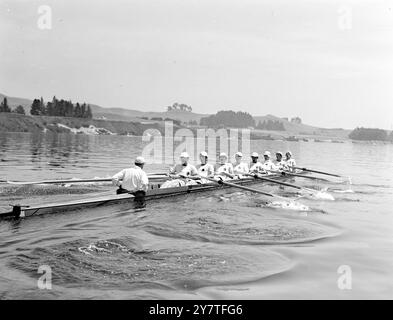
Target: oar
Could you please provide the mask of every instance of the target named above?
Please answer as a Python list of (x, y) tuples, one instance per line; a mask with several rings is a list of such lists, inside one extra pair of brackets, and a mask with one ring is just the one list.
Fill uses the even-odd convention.
[[(19, 185), (24, 185), (45, 184), (58, 184), (75, 183), (79, 183), (100, 182), (111, 182), (113, 178), (98, 178), (96, 179), (77, 179), (57, 180), (48, 180), (24, 182), (25, 181), (7, 181), (8, 184)], [(167, 177), (163, 175), (162, 176), (155, 174), (150, 174), (152, 175), (148, 175), (149, 179), (159, 179)]]
[(232, 183), (225, 181), (221, 180), (217, 180), (213, 178), (207, 177), (202, 177), (202, 176), (199, 178), (204, 179), (220, 184), (223, 184), (232, 187), (237, 188), (248, 191), (265, 195), (265, 196), (282, 198), (283, 199), (287, 200), (286, 198), (273, 194), (265, 192), (255, 189)]
[(75, 183), (94, 182), (106, 182), (111, 181), (111, 178), (102, 178), (98, 179), (77, 179), (57, 180), (52, 180), (32, 181), (7, 181), (8, 184), (19, 185), (25, 185), (44, 184), (56, 184)]
[(266, 171), (274, 173), (278, 173), (284, 176), (292, 176), (297, 177), (314, 180), (325, 181), (329, 181), (329, 180), (322, 178), (311, 176), (299, 174), (289, 172), (285, 171), (278, 171), (266, 170)]
[(244, 175), (252, 177), (265, 181), (281, 185), (290, 187), (295, 188), (299, 190), (303, 190), (309, 192), (313, 194), (317, 193), (318, 191), (304, 187), (303, 187), (293, 184), (280, 181), (263, 177), (257, 174), (244, 174)]
[(314, 170), (305, 168), (297, 167), (293, 166), (292, 168), (299, 169), (305, 171), (321, 174), (331, 176), (343, 178), (347, 178), (346, 177), (336, 174), (329, 173), (321, 171)]
[(322, 178), (320, 178), (312, 176), (298, 174), (285, 171), (280, 171), (281, 175), (286, 176), (291, 176), (303, 178), (307, 179), (323, 181), (329, 181), (329, 180)]
[(242, 174), (244, 175), (256, 178), (261, 180), (266, 181), (273, 183), (275, 183), (281, 185), (295, 188), (300, 190), (304, 188), (293, 184), (292, 184), (284, 182), (271, 179), (263, 177), (257, 174)]

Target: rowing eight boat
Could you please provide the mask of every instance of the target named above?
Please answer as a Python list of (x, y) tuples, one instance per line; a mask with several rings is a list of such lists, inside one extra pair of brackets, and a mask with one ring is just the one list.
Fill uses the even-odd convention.
[[(26, 217), (39, 214), (45, 214), (79, 210), (107, 205), (113, 205), (121, 203), (134, 202), (135, 198), (134, 195), (128, 194), (121, 194), (117, 195), (113, 195), (87, 198), (64, 202), (51, 203), (35, 205), (22, 205), (18, 204), (12, 205), (12, 212), (0, 213), (0, 217)], [(145, 201), (159, 199), (192, 193), (217, 190), (219, 189), (230, 188), (230, 186), (213, 182), (194, 185), (190, 185), (168, 188), (160, 188), (160, 183), (156, 182), (151, 185), (151, 189), (147, 191), (144, 199)], [(261, 180), (251, 177), (247, 177), (247, 178), (227, 180), (233, 184), (242, 185), (247, 185), (260, 183), (271, 184), (270, 182), (261, 182)], [(292, 178), (279, 174), (268, 175), (270, 179), (279, 180), (291, 179)]]

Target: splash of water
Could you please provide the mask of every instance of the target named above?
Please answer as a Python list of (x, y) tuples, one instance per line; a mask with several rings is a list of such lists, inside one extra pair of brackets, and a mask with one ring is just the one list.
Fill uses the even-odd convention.
[(339, 193), (356, 193), (351, 189), (343, 190), (333, 189), (329, 191), (332, 191), (330, 192)]
[(303, 204), (293, 201), (274, 201), (266, 204), (267, 207), (285, 209), (289, 210), (302, 211), (310, 211), (310, 208), (307, 206)]
[(113, 249), (116, 249), (124, 252), (127, 251), (128, 253), (129, 249), (127, 247), (115, 242), (109, 241), (98, 241), (100, 242), (90, 244), (86, 247), (78, 247), (78, 251), (85, 254), (90, 255), (94, 252), (97, 252), (112, 253)]
[(305, 192), (306, 191), (309, 193), (308, 196), (313, 199), (324, 200), (328, 200), (333, 201), (335, 200), (333, 196), (329, 193), (327, 192), (328, 188), (327, 187), (325, 188), (320, 189), (322, 190), (318, 190), (307, 188), (305, 188)]
[(323, 190), (315, 192), (314, 192), (311, 196), (316, 199), (321, 200), (329, 200), (334, 201), (335, 199), (332, 195), (325, 191), (321, 191)]

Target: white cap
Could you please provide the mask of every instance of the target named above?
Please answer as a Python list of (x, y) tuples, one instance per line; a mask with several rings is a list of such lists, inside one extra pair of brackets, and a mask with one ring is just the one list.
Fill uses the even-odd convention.
[(223, 152), (221, 153), (220, 153), (219, 157), (224, 157), (228, 158), (227, 154)]
[(240, 152), (238, 152), (234, 155), (236, 156), (243, 157), (243, 154)]
[(283, 155), (281, 151), (277, 151), (276, 153), (277, 154), (275, 155), (280, 154), (282, 157)]
[(141, 156), (138, 156), (135, 160), (135, 164), (144, 164), (145, 163), (145, 159)]
[(288, 151), (287, 150), (286, 155), (289, 154), (291, 157), (292, 155), (291, 151)]
[(208, 156), (207, 152), (203, 151), (201, 151), (200, 154), (200, 156), (208, 157)]
[(185, 158), (189, 158), (189, 154), (186, 152), (182, 152), (180, 155), (181, 159), (182, 157)]
[(251, 155), (251, 157), (259, 157), (259, 154), (257, 152), (253, 152)]
[(265, 151), (264, 156), (268, 156), (271, 157), (271, 153), (269, 151)]

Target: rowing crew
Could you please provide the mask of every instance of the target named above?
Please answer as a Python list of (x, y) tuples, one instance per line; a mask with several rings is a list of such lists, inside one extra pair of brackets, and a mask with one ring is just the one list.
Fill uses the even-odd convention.
[[(290, 151), (286, 152), (286, 158), (284, 161), (282, 152), (276, 152), (276, 162), (271, 161), (271, 153), (267, 150), (263, 156), (265, 161), (259, 162), (259, 154), (254, 151), (251, 155), (251, 161), (250, 165), (242, 161), (243, 156), (241, 152), (235, 153), (235, 161), (233, 164), (228, 161), (228, 156), (224, 153), (219, 154), (219, 161), (214, 166), (208, 163), (208, 155), (204, 150), (200, 154), (200, 163), (195, 166), (189, 163), (189, 156), (187, 152), (180, 153), (180, 163), (169, 169), (170, 176), (176, 179), (167, 181), (160, 188), (175, 187), (185, 185), (204, 183), (209, 182), (204, 178), (228, 179), (241, 178), (245, 175), (250, 174), (268, 174), (283, 171), (293, 171), (296, 164)], [(134, 162), (135, 166), (132, 168), (123, 169), (112, 177), (112, 183), (118, 187), (117, 194), (128, 193), (133, 193), (137, 196), (143, 196), (148, 189), (149, 182), (147, 174), (143, 169), (145, 162), (144, 157), (137, 157)]]
[[(241, 152), (237, 152), (235, 155), (235, 163), (231, 164), (228, 160), (228, 156), (224, 153), (220, 153), (218, 162), (214, 166), (208, 163), (208, 155), (204, 150), (200, 154), (200, 163), (195, 166), (189, 163), (189, 156), (187, 152), (180, 153), (180, 163), (169, 169), (169, 172), (172, 177), (179, 179), (165, 182), (160, 188), (174, 187), (178, 186), (202, 183), (209, 182), (202, 178), (204, 177), (209, 178), (232, 179), (241, 178), (245, 175), (252, 174), (268, 174), (283, 171), (293, 171), (296, 161), (292, 158), (292, 154), (289, 150), (286, 154), (286, 161), (283, 160), (283, 154), (280, 152), (276, 152), (276, 160), (274, 163), (271, 159), (271, 155), (269, 151), (264, 152), (264, 162), (258, 162), (259, 157), (258, 153), (253, 152), (251, 156), (251, 161), (250, 165), (242, 161), (243, 156)], [(183, 180), (187, 177), (187, 181)]]
[(200, 154), (200, 162), (196, 167), (189, 163), (189, 156), (187, 152), (180, 153), (180, 163), (171, 168), (170, 169), (170, 174), (174, 174), (185, 177), (192, 176), (208, 176), (212, 177), (215, 175), (239, 175), (251, 173), (260, 173), (267, 174), (273, 171), (291, 171), (296, 165), (296, 161), (292, 158), (292, 154), (289, 150), (286, 154), (286, 160), (283, 160), (283, 156), (282, 152), (276, 152), (276, 160), (274, 163), (271, 159), (271, 154), (268, 150), (264, 154), (264, 162), (259, 162), (259, 157), (258, 153), (254, 152), (251, 155), (251, 161), (250, 165), (242, 161), (243, 155), (240, 151), (235, 154), (235, 161), (233, 164), (229, 162), (226, 153), (221, 153), (219, 156), (219, 161), (214, 166), (208, 163), (208, 154), (203, 151)]

